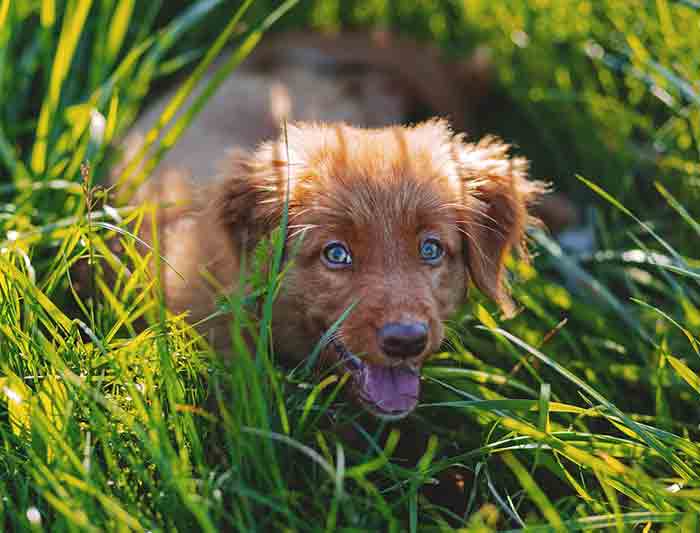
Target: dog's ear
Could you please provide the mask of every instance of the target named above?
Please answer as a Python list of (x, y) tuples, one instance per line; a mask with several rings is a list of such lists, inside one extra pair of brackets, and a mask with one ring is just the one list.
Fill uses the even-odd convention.
[(279, 224), (283, 210), (286, 185), (283, 181), (287, 164), (284, 159), (275, 155), (277, 151), (272, 143), (262, 145), (260, 149), (253, 154), (240, 150), (231, 151), (221, 165), (225, 177), (222, 182), (215, 186), (216, 190), (212, 194), (214, 211), (217, 223), (222, 224), (237, 250), (248, 251)]
[(464, 143), (458, 135), (454, 140), (456, 144), (454, 152), (457, 163), (464, 212), (460, 224), (466, 240), (466, 262), (471, 278), (480, 290), (495, 301), (508, 316), (513, 315), (514, 307), (507, 285), (505, 263), (508, 253), (514, 249), (523, 259), (528, 259), (525, 239), (527, 226), (539, 223), (527, 210), (547, 188), (546, 183), (528, 180), (528, 161), (520, 157), (510, 157), (508, 145), (493, 137), (488, 137), (475, 144)]

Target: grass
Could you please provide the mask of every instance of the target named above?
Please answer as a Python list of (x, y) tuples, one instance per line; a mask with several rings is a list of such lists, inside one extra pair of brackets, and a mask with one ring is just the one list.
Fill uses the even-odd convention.
[[(589, 530), (696, 531), (700, 525), (700, 281), (698, 187), (700, 140), (700, 83), (698, 65), (700, 6), (693, 0), (452, 2), (321, 1), (300, 3), (245, 2), (239, 7), (215, 0), (159, 3), (81, 0), (29, 2), (0, 0), (0, 527), (5, 530), (401, 531), (492, 530), (564, 531)], [(263, 269), (268, 256), (280, 257), (281, 232), (260, 247), (244, 281), (263, 303), (260, 327), (252, 325), (253, 298), (234, 295), (221, 305), (233, 309), (232, 340), (241, 350), (245, 331), (259, 338), (256, 358), (241, 356), (231, 366), (219, 360), (181, 317), (168, 315), (145, 262), (158, 259), (157, 248), (141, 257), (130, 230), (151, 220), (146, 210), (111, 206), (98, 185), (114, 158), (109, 143), (126, 129), (146, 100), (175, 74), (190, 71), (170, 112), (174, 112), (219, 48), (234, 40), (226, 68), (231, 70), (274, 23), (274, 27), (380, 25), (434, 40), (450, 54), (465, 55), (478, 43), (490, 44), (497, 73), (492, 104), (483, 127), (517, 142), (534, 163), (534, 170), (594, 209), (599, 250), (590, 255), (566, 253), (549, 235), (534, 233), (535, 267), (513, 262), (520, 314), (502, 322), (491, 305), (475, 296), (450, 324), (451, 342), (425, 369), (423, 402), (413, 417), (397, 426), (378, 425), (342, 398), (343, 379), (277, 364), (267, 342), (281, 263)], [(80, 297), (72, 266), (88, 260), (95, 265), (91, 299)], [(188, 114), (144, 158), (151, 166), (174, 141), (193, 115)], [(106, 243), (118, 235), (126, 251), (115, 257)], [(107, 282), (99, 266), (108, 263), (121, 274)]]

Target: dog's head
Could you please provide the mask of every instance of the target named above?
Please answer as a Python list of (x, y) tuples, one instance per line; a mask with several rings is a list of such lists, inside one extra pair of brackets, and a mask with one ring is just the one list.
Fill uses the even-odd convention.
[(247, 250), (279, 223), (289, 186), (289, 245), (303, 238), (284, 281), (273, 324), (274, 339), (283, 353), (302, 358), (345, 311), (353, 307), (323, 352), (323, 359), (350, 373), (356, 397), (374, 414), (391, 419), (404, 416), (416, 406), (419, 393), (419, 372), (426, 357), (439, 348), (444, 336), (443, 323), (464, 299), (470, 280), (509, 313), (513, 308), (505, 283), (504, 258), (513, 247), (523, 253), (524, 232), (529, 219), (528, 206), (543, 190), (543, 184), (526, 180), (527, 161), (508, 157), (508, 146), (492, 138), (471, 145), (452, 133), (446, 122), (437, 120), (410, 127), (363, 130), (340, 124), (293, 124), (279, 140), (263, 144), (253, 156), (232, 158), (231, 175), (217, 196), (216, 209), (239, 251)]

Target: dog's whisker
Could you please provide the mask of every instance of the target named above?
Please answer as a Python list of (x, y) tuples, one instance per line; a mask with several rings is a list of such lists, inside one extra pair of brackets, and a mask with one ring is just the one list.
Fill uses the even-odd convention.
[(288, 239), (292, 239), (298, 236), (298, 235), (305, 234), (310, 231), (319, 227), (315, 224), (300, 224), (298, 225), (291, 225), (287, 227), (291, 230), (295, 230), (290, 233)]
[(472, 221), (459, 221), (457, 226), (473, 226), (481, 228), (487, 231), (485, 232), (496, 234), (499, 238), (504, 239), (506, 238), (505, 234), (497, 228), (483, 224)]
[[(475, 214), (481, 218), (485, 218), (489, 221), (498, 224), (498, 221), (493, 217), (487, 213), (485, 206), (474, 207), (465, 205), (466, 206), (461, 206), (457, 208), (459, 212), (471, 213)], [(482, 205), (485, 202), (479, 201)]]
[(484, 252), (479, 243), (478, 239), (474, 238), (469, 232), (462, 228), (458, 228), (460, 233), (464, 234), (468, 241), (475, 247), (479, 257), (482, 261), (492, 265), (494, 264), (493, 260)]

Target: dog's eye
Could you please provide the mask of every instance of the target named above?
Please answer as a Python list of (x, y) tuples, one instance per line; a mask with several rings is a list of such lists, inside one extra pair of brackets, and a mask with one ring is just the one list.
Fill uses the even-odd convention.
[(335, 268), (352, 265), (352, 258), (348, 249), (344, 244), (337, 242), (331, 242), (324, 247), (322, 254), (322, 258), (328, 267)]
[(444, 249), (438, 240), (434, 238), (428, 238), (423, 240), (420, 247), (420, 255), (423, 260), (429, 263), (433, 263), (434, 264), (440, 261), (444, 254)]

